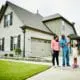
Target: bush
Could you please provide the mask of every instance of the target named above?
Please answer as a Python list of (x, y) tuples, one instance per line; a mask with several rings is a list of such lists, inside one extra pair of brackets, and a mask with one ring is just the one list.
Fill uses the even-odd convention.
[(7, 55), (9, 54), (4, 54), (5, 57), (9, 56)]
[(22, 54), (21, 53), (21, 49), (20, 48), (16, 48), (15, 50), (15, 54), (18, 55)]
[(13, 54), (9, 54), (10, 57), (13, 57)]

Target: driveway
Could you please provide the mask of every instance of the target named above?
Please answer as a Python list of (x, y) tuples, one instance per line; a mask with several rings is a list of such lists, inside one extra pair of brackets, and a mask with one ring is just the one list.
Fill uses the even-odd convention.
[[(80, 80), (80, 68), (73, 69), (72, 67), (56, 67), (56, 68), (52, 66), (51, 68), (46, 71), (43, 72), (28, 79), (26, 80)], [(80, 56), (78, 59), (78, 64), (80, 64)], [(72, 58), (70, 61), (70, 64), (72, 64)], [(60, 60), (60, 62), (61, 62), (61, 61)], [(60, 64), (61, 66), (61, 63)]]
[(26, 80), (80, 80), (80, 68), (74, 69), (73, 69), (70, 67), (66, 67), (62, 68), (64, 67), (61, 67), (57, 68), (59, 67), (55, 68), (53, 67), (49, 69), (48, 70), (41, 73)]

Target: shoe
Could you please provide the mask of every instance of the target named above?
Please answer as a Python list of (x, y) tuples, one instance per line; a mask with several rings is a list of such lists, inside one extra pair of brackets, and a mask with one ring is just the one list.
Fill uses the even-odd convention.
[(69, 67), (70, 67), (70, 65), (66, 65)]
[(65, 65), (61, 65), (64, 67), (65, 67)]

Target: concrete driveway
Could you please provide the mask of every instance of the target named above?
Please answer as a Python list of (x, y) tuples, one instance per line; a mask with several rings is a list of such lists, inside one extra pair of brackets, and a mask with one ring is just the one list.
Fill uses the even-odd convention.
[(53, 67), (49, 69), (48, 70), (41, 73), (26, 80), (80, 80), (80, 68), (74, 69), (73, 69), (70, 67), (66, 67), (62, 68), (64, 67), (61, 67), (57, 68), (59, 67), (55, 68)]
[[(46, 71), (43, 72), (28, 79), (26, 80), (80, 80), (80, 68), (73, 69), (72, 67), (57, 67), (55, 69), (52, 65), (52, 67)], [(78, 59), (78, 64), (80, 64), (80, 56)], [(72, 65), (72, 57), (70, 60), (70, 65)], [(60, 66), (61, 66), (62, 62), (61, 64), (61, 58), (60, 60)]]

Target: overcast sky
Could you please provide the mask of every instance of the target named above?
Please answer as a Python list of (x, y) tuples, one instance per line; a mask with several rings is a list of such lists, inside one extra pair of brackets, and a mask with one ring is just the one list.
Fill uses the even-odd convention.
[[(39, 12), (42, 16), (46, 16), (51, 15), (57, 13), (59, 13), (66, 18), (71, 22), (75, 22), (77, 26), (77, 28), (76, 28), (79, 34), (80, 34), (80, 28), (79, 30), (80, 22), (80, 8), (79, 10), (80, 6), (80, 0), (7, 0), (18, 5), (34, 13), (36, 13), (38, 8)], [(2, 4), (4, 4), (6, 0), (0, 0), (0, 8)]]

